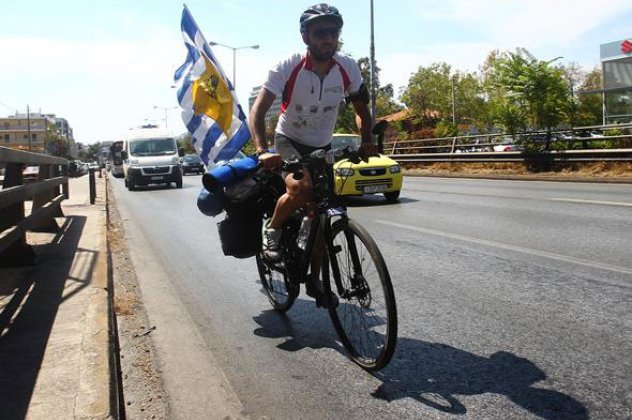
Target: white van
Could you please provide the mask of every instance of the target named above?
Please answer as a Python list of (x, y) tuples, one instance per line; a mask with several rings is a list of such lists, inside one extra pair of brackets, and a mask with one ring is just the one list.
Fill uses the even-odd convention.
[(178, 150), (176, 140), (166, 132), (156, 128), (134, 129), (123, 143), (123, 149), (121, 153), (123, 160), (123, 167), (125, 186), (131, 191), (135, 190), (137, 186), (141, 185), (145, 186), (151, 184), (165, 184), (169, 186), (173, 181), (177, 188), (182, 188), (183, 183), (179, 157), (184, 153)]

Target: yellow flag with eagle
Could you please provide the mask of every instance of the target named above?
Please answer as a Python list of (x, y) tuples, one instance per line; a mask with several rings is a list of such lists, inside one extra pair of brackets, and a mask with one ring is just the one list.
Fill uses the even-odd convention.
[(191, 135), (192, 144), (201, 158), (206, 163), (231, 159), (251, 139), (245, 115), (236, 97), (233, 85), (227, 77), (188, 9), (185, 5), (180, 23), (187, 54), (184, 64), (177, 69), (173, 78), (178, 87), (178, 101), (182, 109), (182, 119)]

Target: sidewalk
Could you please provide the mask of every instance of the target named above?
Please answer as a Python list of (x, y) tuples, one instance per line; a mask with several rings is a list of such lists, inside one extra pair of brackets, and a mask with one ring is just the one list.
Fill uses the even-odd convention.
[(57, 419), (86, 418), (95, 419), (116, 417), (116, 397), (111, 379), (116, 378), (110, 356), (108, 281), (107, 265), (105, 176), (100, 178), (95, 174), (97, 191), (95, 205), (90, 204), (88, 175), (69, 180), (70, 198), (62, 203), (63, 217), (56, 219), (60, 227), (57, 233), (28, 233), (27, 242), (32, 245), (38, 258), (34, 266), (16, 268), (0, 268), (0, 419)]

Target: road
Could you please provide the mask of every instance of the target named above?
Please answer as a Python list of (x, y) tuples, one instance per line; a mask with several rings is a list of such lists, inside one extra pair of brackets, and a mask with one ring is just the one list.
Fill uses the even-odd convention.
[[(200, 186), (200, 176), (186, 176), (183, 189), (152, 188), (131, 193), (124, 189), (122, 180), (112, 179), (113, 189), (126, 231), (135, 265), (150, 317), (158, 326), (155, 336), (164, 367), (166, 387), (178, 415), (191, 415), (200, 383), (214, 383), (245, 415), (255, 418), (462, 418), (628, 418), (632, 415), (632, 185), (421, 178), (406, 178), (400, 203), (387, 205), (377, 196), (349, 200), (350, 215), (365, 225), (381, 247), (393, 279), (399, 314), (399, 340), (392, 364), (372, 376), (346, 359), (325, 311), (316, 308), (311, 298), (301, 297), (286, 317), (273, 312), (260, 289), (254, 260), (223, 257), (215, 225), (221, 218), (209, 218), (199, 213), (194, 203)], [(167, 295), (183, 308), (184, 315), (165, 315)], [(187, 328), (193, 343), (178, 335)], [(199, 376), (187, 390), (186, 377)]]

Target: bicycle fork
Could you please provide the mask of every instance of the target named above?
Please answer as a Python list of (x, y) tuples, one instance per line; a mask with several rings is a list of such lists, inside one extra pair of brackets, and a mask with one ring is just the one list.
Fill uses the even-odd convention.
[[(362, 271), (361, 261), (353, 234), (346, 229), (341, 230), (345, 236), (348, 252), (348, 256), (347, 267), (351, 266), (349, 274), (341, 271), (337, 255), (343, 251), (342, 246), (334, 244), (334, 239), (331, 235), (332, 228), (327, 223), (326, 230), (326, 236), (329, 240), (327, 247), (329, 251), (329, 258), (335, 283), (339, 296), (346, 300), (356, 299), (364, 306), (370, 305), (370, 291)], [(349, 276), (350, 288), (345, 288), (343, 281), (343, 276)], [(343, 217), (338, 223), (348, 224), (348, 217)]]

